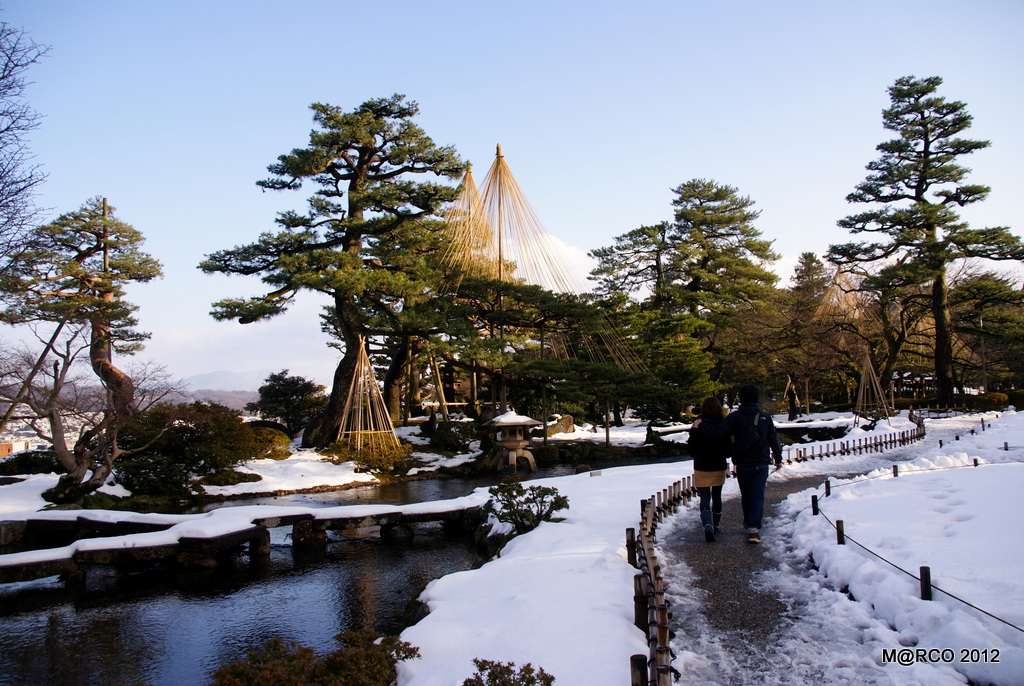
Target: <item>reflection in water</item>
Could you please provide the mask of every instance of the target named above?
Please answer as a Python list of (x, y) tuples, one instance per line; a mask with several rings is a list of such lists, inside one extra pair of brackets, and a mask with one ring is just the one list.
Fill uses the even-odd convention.
[[(286, 529), (276, 529), (270, 558), (252, 562), (242, 555), (212, 570), (90, 568), (84, 585), (68, 588), (54, 579), (0, 586), (0, 686), (51, 684), (55, 686), (142, 684), (177, 686), (207, 683), (216, 667), (238, 659), (274, 636), (325, 652), (338, 646), (332, 637), (346, 629), (367, 626), (384, 633), (397, 634), (410, 622), (408, 606), (430, 580), (476, 566), (481, 562), (469, 540), (445, 538), (440, 524), (418, 524), (412, 541), (390, 542), (378, 540), (376, 530), (332, 539), (326, 554), (295, 556), (290, 546), (280, 542)], [(321, 506), (379, 503), (399, 504), (455, 498), (501, 480), (494, 474), (470, 479), (441, 479), (368, 486), (343, 491), (230, 501), (216, 506), (263, 504)], [(533, 478), (574, 473), (572, 466), (542, 470)]]
[(476, 566), (480, 561), (468, 540), (445, 538), (439, 525), (418, 525), (412, 541), (384, 542), (373, 536), (335, 539), (318, 559), (295, 559), (289, 546), (274, 546), (269, 560), (250, 564), (244, 556), (211, 571), (152, 570), (128, 574), (100, 568), (91, 569), (86, 585), (72, 590), (53, 580), (0, 587), (0, 684), (204, 684), (217, 666), (238, 659), (271, 637), (279, 636), (324, 651), (338, 647), (332, 638), (345, 629), (366, 626), (397, 635), (407, 624), (408, 606), (431, 579)]

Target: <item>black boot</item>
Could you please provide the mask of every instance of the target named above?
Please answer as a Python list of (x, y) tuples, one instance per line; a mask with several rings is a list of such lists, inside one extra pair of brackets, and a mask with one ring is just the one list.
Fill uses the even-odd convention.
[(706, 542), (711, 543), (716, 541), (712, 515), (710, 511), (705, 510), (700, 512)]

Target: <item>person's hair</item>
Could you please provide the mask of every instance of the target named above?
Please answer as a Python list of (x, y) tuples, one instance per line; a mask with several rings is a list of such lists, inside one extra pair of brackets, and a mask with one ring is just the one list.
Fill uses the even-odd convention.
[(724, 418), (725, 414), (723, 407), (720, 401), (714, 397), (708, 397), (703, 402), (701, 407), (700, 416), (703, 418), (716, 419), (720, 419)]
[(739, 390), (739, 399), (741, 404), (754, 403), (758, 403), (760, 393), (758, 388), (751, 384), (742, 386)]

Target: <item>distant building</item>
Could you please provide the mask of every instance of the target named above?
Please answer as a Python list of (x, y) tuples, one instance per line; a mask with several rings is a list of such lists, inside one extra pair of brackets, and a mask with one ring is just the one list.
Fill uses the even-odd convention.
[(0, 443), (0, 458), (6, 457), (14, 452), (17, 452), (30, 449), (30, 445), (28, 441), (16, 441), (10, 442)]

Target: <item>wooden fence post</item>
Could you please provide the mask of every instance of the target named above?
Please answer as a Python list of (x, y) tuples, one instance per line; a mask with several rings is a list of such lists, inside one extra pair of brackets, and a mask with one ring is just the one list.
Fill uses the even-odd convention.
[(630, 657), (630, 679), (631, 686), (648, 686), (648, 657), (641, 654), (635, 654)]
[(845, 545), (845, 539), (844, 524), (843, 520), (836, 520), (837, 540), (837, 544), (841, 545)]
[(932, 588), (930, 567), (926, 566), (920, 566), (920, 580), (921, 596), (922, 600), (932, 600)]

